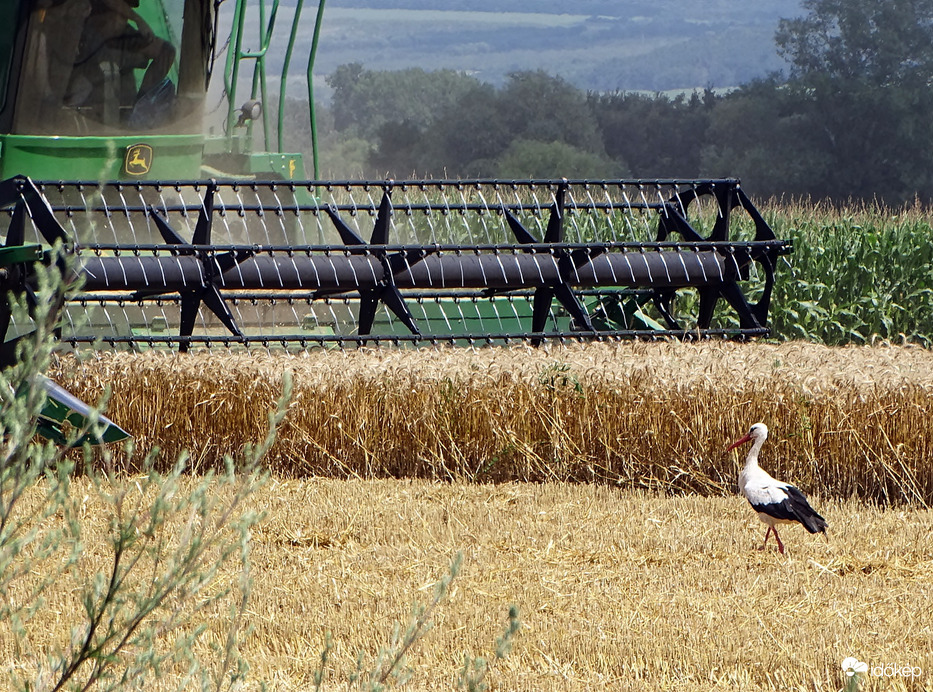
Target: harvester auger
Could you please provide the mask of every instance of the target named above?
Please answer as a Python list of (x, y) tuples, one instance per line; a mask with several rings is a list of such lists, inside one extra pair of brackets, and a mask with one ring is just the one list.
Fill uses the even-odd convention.
[(523, 340), (652, 337), (760, 336), (767, 333), (767, 316), (777, 257), (790, 251), (790, 244), (777, 238), (735, 180), (351, 181), (36, 182), (19, 177), (0, 184), (0, 208), (8, 211), (7, 246), (62, 241), (73, 251), (84, 288), (65, 304), (61, 340), (69, 345), (96, 344), (142, 348), (164, 345), (184, 351), (196, 345), (257, 345), (300, 349), (310, 345), (437, 342), (481, 344)]

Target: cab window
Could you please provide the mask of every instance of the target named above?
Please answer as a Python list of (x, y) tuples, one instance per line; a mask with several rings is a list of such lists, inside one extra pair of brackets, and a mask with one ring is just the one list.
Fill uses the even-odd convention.
[[(14, 119), (14, 131), (21, 134), (108, 135), (121, 133), (200, 130), (200, 108), (188, 98), (179, 100), (178, 84), (180, 43), (186, 2), (195, 0), (38, 0), (29, 18), (26, 47)], [(192, 12), (188, 21), (197, 22), (200, 14)]]
[(18, 8), (16, 3), (10, 2), (0, 3), (0, 111), (5, 107), (11, 67), (17, 22)]

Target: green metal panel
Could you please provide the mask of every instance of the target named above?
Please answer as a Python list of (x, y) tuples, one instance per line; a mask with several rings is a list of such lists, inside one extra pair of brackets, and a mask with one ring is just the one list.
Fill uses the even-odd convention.
[(131, 437), (128, 433), (106, 417), (99, 414), (97, 420), (100, 430), (93, 432), (88, 432), (74, 440), (70, 439), (75, 431), (79, 431), (87, 427), (91, 418), (91, 407), (45, 376), (39, 375), (36, 382), (46, 391), (47, 399), (37, 419), (37, 432), (42, 436), (60, 445), (71, 444), (78, 447), (86, 443), (96, 445), (118, 442)]
[(219, 178), (228, 177), (238, 177), (265, 180), (272, 179), (295, 180), (306, 180), (306, 173), (303, 154), (297, 152), (291, 153), (251, 152), (246, 136), (236, 136), (230, 139), (225, 137), (207, 136), (204, 143), (204, 162), (203, 175)]
[[(17, 175), (27, 175), (35, 179), (68, 180), (160, 179), (179, 180), (199, 178), (203, 144), (203, 135), (140, 135), (113, 137), (67, 137), (23, 135), (0, 135), (0, 146), (2, 153), (0, 160), (0, 180)], [(148, 171), (140, 175), (128, 175), (124, 168), (128, 148), (138, 144), (148, 145), (153, 150)]]
[(17, 245), (0, 247), (0, 267), (6, 267), (18, 264), (41, 261), (43, 254), (42, 246), (37, 244), (26, 244), (22, 245)]
[[(530, 301), (518, 300), (509, 303), (507, 308), (497, 308), (495, 300), (490, 298), (465, 299), (451, 298), (441, 298), (434, 300), (426, 300), (410, 307), (424, 335), (440, 334), (495, 333), (523, 333), (532, 319), (532, 305)], [(411, 332), (397, 319), (393, 319), (383, 310), (377, 314), (373, 330), (373, 334), (406, 335)], [(556, 327), (561, 330), (570, 330), (571, 319), (559, 309), (555, 309)]]
[(263, 173), (270, 172), (276, 174), (286, 180), (302, 180), (306, 178), (303, 160), (303, 156), (299, 153), (253, 153), (249, 158), (250, 172), (261, 178)]

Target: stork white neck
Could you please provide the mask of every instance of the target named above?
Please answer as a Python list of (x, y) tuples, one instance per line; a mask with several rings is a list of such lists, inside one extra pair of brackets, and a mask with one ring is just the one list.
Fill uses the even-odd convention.
[(765, 441), (766, 437), (764, 434), (760, 436), (753, 436), (753, 444), (748, 453), (745, 464), (745, 469), (750, 469), (759, 466), (758, 461), (758, 457), (761, 449)]
[(760, 468), (758, 464), (758, 455), (768, 435), (768, 431), (767, 426), (763, 423), (755, 423), (744, 437), (732, 444), (729, 448), (730, 450), (751, 441), (753, 444), (748, 454), (744, 468), (740, 475), (740, 485), (744, 486), (749, 474), (755, 470)]

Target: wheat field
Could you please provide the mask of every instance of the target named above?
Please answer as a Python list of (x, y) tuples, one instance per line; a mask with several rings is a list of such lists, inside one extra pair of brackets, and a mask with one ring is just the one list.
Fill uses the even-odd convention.
[(796, 530), (788, 531), (789, 553), (757, 552), (764, 528), (744, 502), (734, 498), (666, 497), (591, 485), (509, 483), (498, 485), (331, 480), (274, 483), (265, 499), (271, 515), (256, 539), (257, 573), (282, 571), (273, 590), (257, 588), (254, 604), (256, 632), (251, 648), (269, 672), (291, 670), (293, 680), (315, 660), (300, 662), (303, 652), (268, 660), (268, 641), (305, 641), (311, 653), (321, 648), (328, 628), (338, 643), (332, 680), (341, 680), (359, 649), (372, 653), (387, 637), (392, 622), (406, 618), (413, 598), (425, 599), (454, 553), (463, 551), (466, 564), (422, 649), (412, 655), (415, 689), (451, 688), (465, 654), (489, 655), (511, 604), (519, 606), (524, 626), (510, 655), (495, 668), (490, 679), (496, 689), (675, 689), (693, 682), (699, 689), (837, 689), (843, 657), (853, 655), (870, 662), (899, 661), (922, 667), (933, 682), (933, 542), (929, 541), (933, 519), (928, 511), (880, 512), (855, 503), (820, 502), (833, 527), (828, 542)]
[[(295, 391), (267, 464), (277, 476), (358, 478), (393, 477), (503, 482), (586, 481), (659, 491), (724, 495), (733, 492), (738, 463), (723, 450), (759, 419), (773, 431), (762, 458), (771, 473), (830, 497), (924, 506), (933, 501), (933, 449), (928, 423), (933, 415), (933, 352), (912, 346), (828, 347), (802, 343), (774, 344), (627, 342), (509, 349), (321, 350), (300, 354), (99, 354), (80, 361), (70, 356), (57, 360), (51, 376), (84, 400), (95, 401), (110, 387), (109, 416), (135, 436), (140, 449), (161, 448), (168, 466), (183, 449), (191, 452), (194, 471), (209, 467), (263, 437), (286, 371), (292, 374)], [(132, 459), (117, 461), (132, 470)]]
[[(241, 647), (251, 667), (245, 689), (312, 690), (315, 673), (324, 672), (323, 689), (345, 689), (359, 662), (366, 667), (418, 604), (426, 602), (458, 553), (464, 561), (447, 597), (432, 614), (433, 627), (408, 655), (412, 690), (454, 689), (466, 656), (490, 656), (514, 604), (523, 623), (508, 657), (493, 663), (485, 681), (495, 690), (840, 690), (846, 682), (840, 662), (851, 655), (871, 665), (861, 690), (922, 690), (933, 686), (933, 515), (927, 507), (933, 486), (928, 435), (933, 385), (933, 354), (907, 345), (834, 349), (810, 344), (636, 343), (508, 349), (396, 351), (320, 351), (303, 354), (98, 354), (86, 359), (59, 357), (50, 374), (83, 399), (94, 400), (110, 387), (109, 416), (134, 433), (138, 450), (162, 446), (167, 465), (181, 449), (191, 449), (193, 471), (216, 467), (220, 458), (262, 438), (287, 370), (294, 379), (293, 398), (267, 462), (271, 478), (249, 501), (265, 515), (250, 541), (253, 587), (244, 624), (251, 631)], [(830, 524), (829, 536), (811, 536), (797, 526), (782, 531), (788, 553), (759, 549), (765, 529), (734, 487), (742, 457), (724, 449), (758, 419), (773, 430), (761, 460), (766, 469), (801, 486)], [(83, 497), (84, 573), (107, 569), (106, 504), (87, 478), (77, 476), (71, 489)], [(39, 652), (66, 640), (77, 604), (73, 585), (60, 583), (33, 622)], [(0, 659), (5, 669), (30, 666), (0, 624)], [(222, 640), (222, 608), (202, 614), (209, 635), (203, 646)], [(132, 478), (135, 460), (118, 454), (114, 463)], [(235, 584), (241, 574), (228, 570), (219, 584)], [(174, 690), (171, 670), (158, 686)]]

